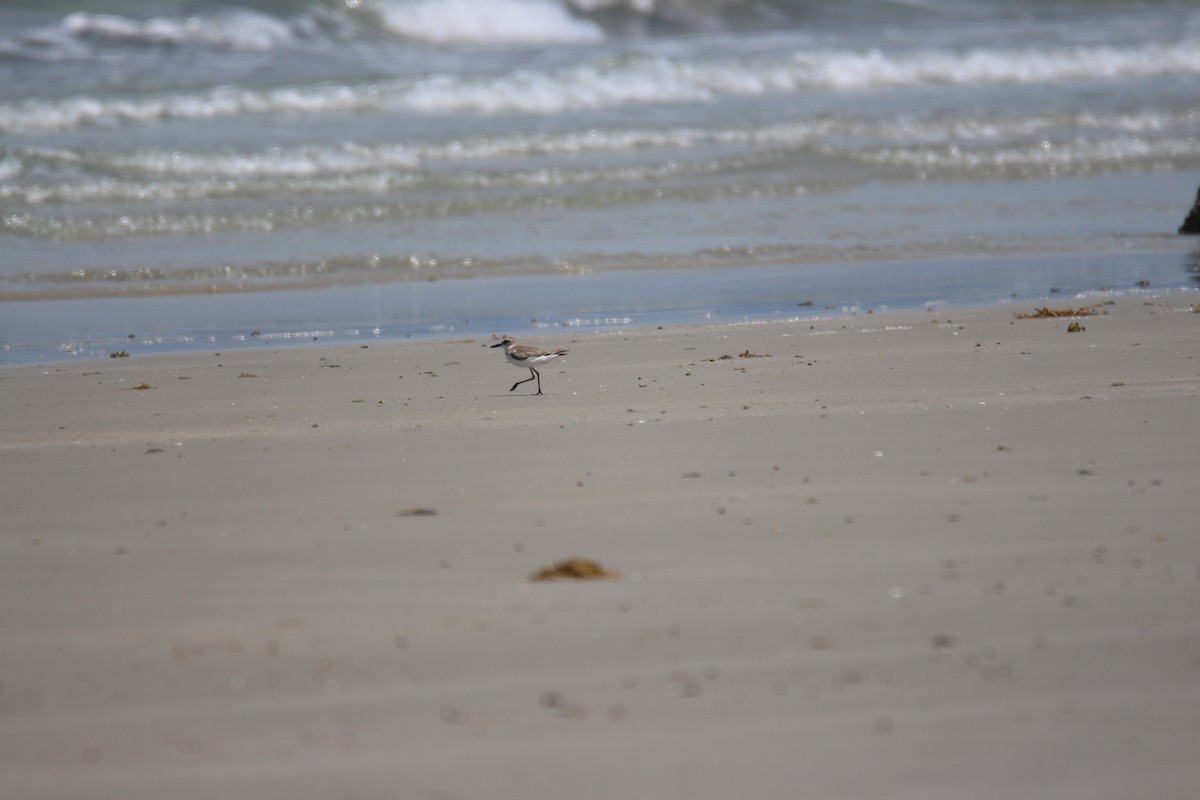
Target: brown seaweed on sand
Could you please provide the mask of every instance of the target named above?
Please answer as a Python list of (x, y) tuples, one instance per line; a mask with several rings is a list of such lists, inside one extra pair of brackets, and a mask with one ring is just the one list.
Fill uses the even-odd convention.
[(1030, 313), (1015, 313), (1014, 317), (1018, 319), (1075, 317), (1092, 316), (1097, 314), (1097, 306), (1084, 306), (1078, 308), (1056, 309), (1045, 307), (1036, 308), (1034, 312)]
[(620, 579), (620, 574), (601, 565), (594, 561), (576, 557), (560, 561), (551, 566), (542, 568), (530, 575), (528, 579), (532, 582), (539, 582), (573, 580), (583, 581), (594, 580), (615, 581)]
[(437, 513), (436, 509), (421, 506), (417, 506), (404, 509), (396, 513), (398, 516), (407, 517), (426, 517), (435, 516)]

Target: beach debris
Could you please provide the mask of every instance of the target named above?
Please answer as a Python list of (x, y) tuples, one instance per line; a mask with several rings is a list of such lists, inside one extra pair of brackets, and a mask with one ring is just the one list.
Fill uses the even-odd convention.
[(255, 378), (259, 376), (254, 373), (242, 371), (237, 377), (240, 379), (251, 378)]
[(747, 350), (739, 354), (738, 358), (765, 358), (772, 357), (771, 354), (762, 354), (754, 353), (747, 349)]
[(109, 358), (129, 358), (129, 353), (123, 350), (119, 351), (110, 353)]
[(541, 568), (529, 576), (528, 580), (532, 582), (544, 582), (570, 580), (583, 581), (594, 580), (615, 581), (620, 579), (620, 574), (603, 566), (595, 561), (577, 557), (573, 557), (558, 562), (550, 566)]
[(1184, 221), (1178, 230), (1178, 234), (1200, 234), (1200, 190), (1198, 190), (1196, 200), (1193, 206), (1187, 215)]
[(150, 390), (156, 388), (146, 383), (142, 383), (135, 386), (127, 387), (126, 390), (131, 391), (143, 391)]
[(396, 515), (403, 517), (425, 517), (436, 516), (437, 510), (429, 507), (415, 506), (398, 511)]
[(560, 716), (567, 718), (584, 718), (587, 714), (587, 708), (581, 704), (569, 702), (561, 693), (554, 691), (548, 691), (542, 693), (539, 699), (540, 704), (545, 708), (555, 711)]
[(958, 640), (956, 636), (946, 633), (937, 633), (931, 639), (931, 647), (935, 649), (951, 649), (958, 647)]
[(1086, 328), (1081, 325), (1077, 322), (1071, 322), (1067, 328), (1067, 332), (1072, 333), (1077, 332), (1081, 332), (1086, 331)]
[(1034, 312), (1030, 313), (1014, 313), (1015, 319), (1031, 319), (1092, 316), (1098, 314), (1097, 305), (1076, 308), (1056, 309), (1045, 307), (1036, 308)]

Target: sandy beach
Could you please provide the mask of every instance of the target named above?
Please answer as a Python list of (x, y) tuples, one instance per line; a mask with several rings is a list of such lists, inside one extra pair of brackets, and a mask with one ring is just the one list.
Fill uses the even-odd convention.
[[(13, 798), (429, 798), (702, 798), (1184, 800), (1200, 796), (1200, 434), (1200, 322), (1195, 295), (1116, 294), (1110, 299), (1054, 298), (1054, 309), (1098, 303), (1087, 318), (1014, 319), (1033, 305), (936, 310), (754, 325), (692, 326), (528, 340), (571, 353), (544, 368), (539, 398), (484, 336), (453, 341), (251, 350), (96, 360), (0, 370), (0, 795)], [(532, 582), (533, 572), (569, 557), (594, 559), (618, 580)]]

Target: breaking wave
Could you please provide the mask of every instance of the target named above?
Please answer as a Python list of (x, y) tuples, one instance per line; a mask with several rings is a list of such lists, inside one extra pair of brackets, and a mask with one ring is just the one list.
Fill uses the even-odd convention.
[(205, 119), (246, 114), (298, 114), (349, 113), (365, 111), (492, 114), (513, 113), (545, 114), (652, 104), (710, 103), (728, 97), (752, 97), (817, 89), (856, 90), (905, 87), (1051, 83), (1174, 76), (1200, 76), (1200, 39), (1197, 35), (1170, 45), (1065, 47), (1060, 49), (973, 49), (965, 52), (925, 51), (893, 54), (844, 50), (800, 51), (764, 58), (728, 59), (630, 53), (606, 55), (564, 69), (525, 69), (496, 74), (441, 73), (356, 84), (327, 83), (267, 88), (228, 86), (125, 97), (78, 96), (55, 99), (32, 98), (0, 105), (0, 132), (64, 131), (93, 125), (108, 126), (178, 119)]

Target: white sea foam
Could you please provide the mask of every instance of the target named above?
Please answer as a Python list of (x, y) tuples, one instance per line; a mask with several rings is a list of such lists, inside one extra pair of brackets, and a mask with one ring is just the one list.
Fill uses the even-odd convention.
[(797, 54), (796, 63), (801, 69), (785, 80), (799, 80), (841, 89), (929, 84), (984, 84), (1007, 83), (1025, 84), (1064, 81), (1144, 77), (1169, 74), (1200, 74), (1200, 37), (1190, 37), (1172, 45), (1150, 44), (1127, 47), (1100, 46), (1018, 50), (973, 49), (964, 52), (924, 51), (890, 57), (878, 51), (867, 53), (833, 52), (818, 54)]
[(860, 154), (864, 160), (895, 165), (905, 165), (931, 169), (939, 168), (970, 172), (981, 169), (1036, 170), (1040, 173), (1054, 174), (1060, 170), (1071, 172), (1086, 171), (1137, 162), (1141, 163), (1174, 159), (1200, 162), (1200, 148), (1195, 143), (1179, 141), (1156, 141), (1135, 137), (1117, 137), (1095, 141), (1045, 142), (1026, 145), (990, 148), (966, 148), (951, 144), (939, 146), (886, 147)]
[[(799, 154), (812, 165), (823, 159), (852, 160), (946, 177), (991, 174), (1046, 176), (1160, 165), (1200, 164), (1200, 144), (1168, 132), (1195, 128), (1200, 112), (1121, 114), (1099, 114), (1089, 111), (1074, 115), (902, 117), (878, 121), (828, 117), (757, 126), (600, 129), (371, 144), (274, 146), (250, 153), (147, 149), (117, 154), (38, 146), (13, 150), (0, 163), (0, 201), (26, 207), (111, 201), (139, 204), (244, 197), (377, 197), (400, 191), (413, 198), (426, 188), (481, 190), (601, 186), (601, 195), (623, 185), (636, 193), (646, 186), (689, 185), (704, 193), (703, 175), (737, 175), (794, 162)], [(27, 167), (37, 174), (73, 176), (68, 180), (26, 182), (19, 179)], [(111, 225), (106, 235), (137, 230)], [(185, 226), (192, 228), (191, 210), (184, 210)], [(572, 196), (588, 203), (586, 192)], [(410, 213), (421, 213), (410, 199)]]
[[(661, 150), (672, 156), (705, 145), (792, 149), (816, 144), (828, 151), (897, 153), (904, 151), (914, 153), (929, 145), (928, 152), (954, 154), (954, 148), (996, 148), (1012, 141), (1036, 140), (1044, 151), (1041, 136), (1054, 136), (1054, 131), (1073, 131), (1060, 152), (1066, 152), (1077, 142), (1144, 142), (1147, 134), (1200, 126), (1200, 111), (1099, 114), (1089, 111), (1071, 115), (996, 116), (980, 117), (972, 113), (929, 118), (893, 117), (881, 121), (829, 116), (763, 125), (704, 127), (689, 126), (571, 130), (554, 133), (526, 133), (458, 139), (360, 144), (351, 141), (333, 145), (274, 146), (258, 152), (221, 152), (141, 149), (131, 153), (92, 153), (68, 148), (26, 147), (0, 158), (0, 176), (18, 174), (23, 158), (82, 171), (175, 178), (208, 177), (228, 178), (305, 177), (378, 171), (422, 169), (433, 163), (460, 164), (495, 158), (519, 165), (524, 158), (568, 157), (581, 154), (633, 154)], [(1174, 153), (1200, 152), (1196, 141), (1169, 137), (1159, 147), (1175, 146)], [(1137, 155), (1137, 146), (1110, 155)], [(876, 149), (879, 142), (898, 143), (893, 149)]]
[(295, 30), (284, 19), (245, 9), (233, 8), (219, 13), (181, 18), (153, 17), (146, 20), (136, 20), (110, 14), (75, 12), (63, 18), (58, 30), (78, 41), (89, 40), (140, 45), (177, 45), (196, 43), (219, 48), (250, 51), (266, 51), (295, 38)]
[(0, 131), (23, 132), (66, 130), (92, 125), (139, 124), (164, 119), (198, 119), (255, 113), (336, 113), (366, 111), (416, 111), (426, 113), (548, 113), (652, 104), (707, 103), (729, 96), (748, 97), (820, 89), (854, 90), (897, 86), (1046, 83), (1175, 75), (1200, 75), (1200, 35), (1168, 45), (1074, 47), (1055, 50), (1017, 50), (923, 51), (893, 55), (836, 50), (796, 53), (788, 57), (739, 60), (630, 55), (593, 60), (562, 70), (520, 70), (499, 74), (439, 74), (356, 85), (320, 84), (273, 88), (228, 87), (116, 98), (83, 96), (60, 99), (33, 99), (0, 105)]
[(568, 0), (570, 6), (587, 13), (628, 9), (638, 14), (649, 14), (655, 11), (658, 5), (657, 0)]
[(592, 22), (574, 17), (559, 4), (550, 0), (381, 0), (378, 8), (387, 27), (392, 31), (408, 38), (437, 43), (508, 44), (595, 43), (604, 40), (604, 32)]
[(23, 166), (21, 159), (14, 157), (6, 156), (0, 158), (0, 188), (7, 181), (14, 179), (21, 173)]
[(165, 19), (157, 18), (142, 22), (111, 14), (96, 14), (84, 12), (75, 12), (64, 18), (61, 24), (61, 30), (67, 34), (78, 39), (89, 37), (114, 41), (137, 42), (150, 44), (179, 43), (186, 41), (187, 35), (182, 25)]

